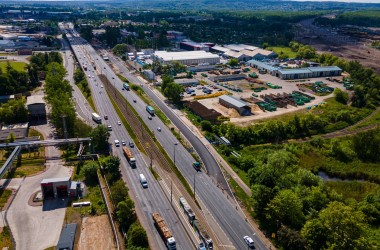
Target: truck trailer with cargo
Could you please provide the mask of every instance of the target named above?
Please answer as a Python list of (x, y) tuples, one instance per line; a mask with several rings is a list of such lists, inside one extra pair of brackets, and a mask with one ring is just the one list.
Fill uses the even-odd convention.
[(159, 232), (165, 243), (165, 244), (169, 250), (175, 250), (176, 248), (176, 242), (174, 237), (173, 236), (166, 223), (159, 213), (155, 212), (157, 213), (153, 213), (152, 216), (154, 223), (155, 226)]
[(129, 163), (132, 168), (135, 168), (136, 166), (136, 160), (133, 155), (133, 154), (128, 147), (124, 146), (123, 148), (123, 152)]

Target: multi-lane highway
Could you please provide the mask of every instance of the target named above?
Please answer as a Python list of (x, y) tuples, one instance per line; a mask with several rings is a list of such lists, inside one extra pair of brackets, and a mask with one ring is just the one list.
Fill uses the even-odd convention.
[[(176, 156), (176, 164), (189, 183), (192, 185), (195, 178), (197, 196), (201, 203), (205, 216), (209, 218), (210, 225), (214, 228), (218, 235), (219, 248), (230, 249), (248, 249), (242, 237), (246, 235), (253, 237), (257, 249), (267, 249), (264, 243), (257, 235), (254, 229), (245, 221), (244, 216), (237, 208), (236, 204), (229, 195), (224, 192), (213, 183), (211, 178), (204, 173), (196, 173), (192, 166), (193, 158), (189, 152), (180, 144), (168, 128), (156, 116), (151, 120), (148, 119), (148, 114), (145, 110), (145, 104), (136, 94), (131, 91), (122, 91), (122, 83), (111, 69), (106, 62), (104, 62), (90, 45), (82, 44), (80, 47), (81, 51), (76, 52), (79, 61), (84, 56), (94, 61), (98, 70), (114, 83), (117, 89), (130, 103), (148, 126), (150, 130), (154, 131), (155, 136), (172, 159)], [(97, 105), (98, 112), (103, 115), (107, 114), (110, 117), (117, 117), (109, 101), (94, 72), (91, 72), (89, 78), (94, 100)], [(143, 86), (145, 90), (158, 105), (184, 134), (186, 131), (191, 132), (165, 104), (160, 101), (149, 88)], [(125, 139), (130, 140), (124, 128), (119, 127), (115, 124), (117, 119), (113, 118), (106, 122), (116, 130), (112, 132), (112, 139)], [(208, 149), (196, 138), (200, 144), (198, 152), (201, 156), (204, 163), (219, 167), (210, 153), (206, 154), (205, 159), (202, 155)], [(136, 84), (143, 84), (140, 80), (128, 72), (126, 68), (121, 65), (116, 65), (122, 69), (124, 75), (132, 82)], [(219, 186), (225, 183), (223, 176), (214, 176), (214, 174), (219, 174), (220, 170), (212, 170), (208, 168), (209, 173), (213, 178), (218, 180)], [(134, 185), (137, 181), (138, 170), (128, 171), (135, 177), (127, 176)], [(120, 150), (116, 150), (123, 161), (123, 166), (128, 166), (124, 158), (121, 154)], [(143, 157), (139, 152), (134, 152), (137, 156), (137, 161), (142, 161)], [(196, 141), (192, 141), (190, 136), (185, 135), (195, 148)], [(146, 198), (138, 197), (145, 201), (151, 200)], [(161, 127), (160, 133), (156, 128)], [(149, 209), (153, 209), (153, 203)], [(74, 50), (78, 46), (73, 46)], [(145, 193), (140, 193), (140, 195), (145, 195)], [(149, 170), (146, 173), (150, 175)]]
[[(154, 239), (151, 239), (151, 247), (157, 249), (166, 249), (163, 242), (154, 226), (150, 215), (154, 212), (159, 212), (163, 217), (173, 232), (176, 239), (178, 249), (193, 249), (194, 245), (170, 204), (162, 190), (147, 167), (146, 160), (136, 147), (131, 148), (137, 162), (137, 169), (132, 169), (122, 153), (121, 147), (116, 147), (113, 144), (113, 153), (121, 158), (121, 170), (135, 201), (139, 207), (138, 211), (142, 211), (143, 218), (140, 218), (143, 225), (148, 225), (151, 232), (147, 232), (149, 236), (153, 235)], [(92, 47), (74, 34), (73, 38), (69, 33), (67, 36), (70, 42), (76, 57), (81, 65), (86, 65), (88, 69), (85, 73), (91, 90), (97, 113), (103, 117), (107, 114), (108, 120), (103, 120), (103, 124), (112, 126), (110, 141), (119, 140), (131, 141), (131, 137), (128, 134), (124, 126), (118, 125), (119, 118), (111, 103), (107, 94), (100, 80), (97, 75), (98, 72), (93, 68), (93, 60), (101, 60), (100, 57), (89, 56), (88, 53)], [(148, 182), (148, 189), (143, 189), (139, 181), (139, 174), (143, 173), (146, 177)], [(108, 75), (109, 79), (112, 80), (111, 75)]]

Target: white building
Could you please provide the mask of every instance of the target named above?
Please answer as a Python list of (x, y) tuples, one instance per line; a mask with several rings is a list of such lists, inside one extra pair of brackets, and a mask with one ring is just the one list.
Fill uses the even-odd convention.
[(185, 65), (192, 65), (209, 64), (211, 65), (220, 63), (220, 56), (216, 55), (202, 50), (200, 51), (190, 51), (178, 52), (156, 51), (154, 54), (154, 60), (156, 60), (160, 62), (164, 65), (168, 64), (174, 61), (176, 61)]

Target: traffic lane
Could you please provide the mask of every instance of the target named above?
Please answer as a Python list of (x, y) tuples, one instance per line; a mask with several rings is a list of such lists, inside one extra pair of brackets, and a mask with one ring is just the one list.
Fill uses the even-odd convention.
[[(192, 245), (189, 240), (185, 240), (185, 235), (180, 228), (176, 228), (178, 224), (178, 221), (173, 221), (172, 217), (173, 219), (176, 216), (172, 214), (168, 214), (165, 216), (165, 212), (162, 212), (166, 210), (171, 212), (170, 208), (166, 207), (165, 210), (160, 209), (162, 214), (164, 216), (169, 218), (167, 221), (168, 224), (172, 224), (174, 229), (172, 230), (176, 230), (178, 236), (177, 236), (184, 246), (183, 249), (188, 249), (189, 245), (191, 247)], [(110, 124), (112, 124), (114, 133), (111, 134), (111, 138), (113, 141), (121, 136), (122, 137), (126, 137), (126, 134), (120, 136), (120, 132), (118, 128), (119, 125), (114, 125), (117, 124), (117, 119), (116, 115), (110, 115), (109, 118)], [(155, 201), (155, 205), (156, 204), (160, 204), (159, 202), (164, 200), (160, 199), (158, 201), (153, 198), (161, 196), (157, 192), (158, 188), (153, 186), (153, 190), (156, 190), (156, 193), (151, 196), (150, 197), (149, 193), (145, 194), (145, 196), (149, 196), (145, 204), (148, 204), (148, 202)], [(144, 170), (145, 174), (144, 174), (150, 181), (151, 185), (155, 183), (151, 174), (145, 171)], [(138, 174), (135, 170), (135, 179), (138, 180), (139, 172)], [(118, 152), (120, 148), (116, 148), (114, 152)], [(179, 244), (179, 248), (181, 248), (181, 244)], [(109, 111), (110, 113), (113, 111)], [(104, 113), (104, 108), (103, 111)], [(115, 128), (113, 127), (116, 126)]]

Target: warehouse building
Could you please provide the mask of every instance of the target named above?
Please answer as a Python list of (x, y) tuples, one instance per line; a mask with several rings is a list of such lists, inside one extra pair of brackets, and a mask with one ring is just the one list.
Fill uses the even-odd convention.
[(199, 85), (200, 81), (197, 79), (175, 79), (174, 82), (185, 87), (195, 86)]
[(154, 54), (154, 60), (156, 60), (165, 65), (169, 64), (175, 61), (176, 61), (185, 65), (202, 65), (209, 64), (211, 65), (220, 63), (220, 57), (217, 55), (202, 50), (200, 51), (192, 51), (178, 52), (156, 51)]
[(219, 117), (223, 115), (217, 111), (213, 109), (210, 109), (205, 106), (197, 101), (192, 101), (194, 102), (186, 102), (185, 101), (184, 106), (188, 108), (194, 113), (203, 119), (212, 122), (217, 122), (218, 118)]
[(188, 40), (186, 40), (181, 42), (180, 43), (179, 45), (180, 49), (181, 49), (189, 51), (196, 51), (203, 50), (208, 52), (210, 48), (211, 47), (215, 45), (214, 43), (199, 43)]
[(29, 112), (29, 114), (32, 119), (35, 118), (45, 118), (46, 116), (46, 105), (44, 100), (43, 95), (31, 95), (33, 96), (28, 96), (27, 99), (26, 105)]
[(5, 141), (12, 133), (16, 140), (17, 139), (22, 139), (28, 136), (29, 123), (19, 123), (17, 124), (3, 125), (3, 127), (0, 123), (0, 141)]
[(294, 69), (282, 69), (278, 70), (277, 76), (284, 80), (301, 79), (309, 78), (326, 77), (337, 76), (341, 75), (342, 71), (343, 70), (336, 66), (327, 66), (325, 67), (313, 67)]
[(231, 44), (229, 45), (221, 46), (217, 45), (210, 48), (210, 51), (213, 52), (217, 53), (224, 56), (224, 57), (237, 59), (240, 61), (247, 61), (253, 59), (259, 60), (276, 58), (278, 56), (275, 52), (267, 50), (262, 49), (254, 46), (243, 44)]
[(210, 75), (209, 80), (216, 82), (224, 82), (229, 81), (242, 80), (246, 78), (247, 76), (244, 74), (234, 74), (230, 75), (223, 75), (211, 76)]
[(246, 65), (250, 66), (259, 70), (262, 70), (272, 75), (276, 75), (277, 72), (279, 68), (269, 64), (256, 60), (251, 60), (247, 61)]
[(251, 109), (247, 103), (235, 97), (228, 95), (223, 95), (219, 97), (219, 103), (224, 106), (228, 108), (232, 108), (236, 110), (242, 116), (252, 115), (251, 114)]

